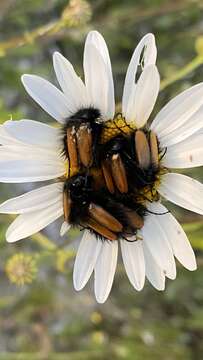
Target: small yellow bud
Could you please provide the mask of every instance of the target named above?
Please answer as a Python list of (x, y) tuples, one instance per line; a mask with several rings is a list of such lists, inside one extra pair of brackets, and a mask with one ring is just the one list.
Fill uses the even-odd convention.
[(91, 15), (91, 9), (89, 3), (84, 0), (70, 0), (70, 1), (67, 7), (66, 6), (62, 13), (62, 20), (66, 22), (67, 24), (72, 25), (84, 24), (85, 23), (90, 19)]
[(25, 284), (29, 284), (30, 283), (35, 279), (37, 271), (36, 261), (35, 258), (31, 255), (23, 253), (18, 253), (9, 258), (7, 262), (5, 267), (5, 271), (10, 281), (15, 284), (21, 286)]
[(95, 312), (92, 313), (90, 318), (93, 324), (94, 323), (96, 325), (101, 323), (102, 319), (102, 317), (100, 313), (95, 311)]
[(100, 345), (102, 345), (105, 341), (105, 334), (101, 331), (94, 331), (92, 334), (92, 340), (95, 344)]

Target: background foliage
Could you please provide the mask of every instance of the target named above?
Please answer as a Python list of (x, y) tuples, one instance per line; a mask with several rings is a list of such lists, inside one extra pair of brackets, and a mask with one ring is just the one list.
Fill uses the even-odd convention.
[[(80, 293), (74, 292), (72, 282), (72, 270), (74, 254), (80, 234), (72, 233), (62, 239), (58, 236), (58, 224), (51, 225), (43, 233), (13, 245), (5, 243), (5, 230), (12, 218), (1, 215), (0, 222), (0, 270), (1, 274), (0, 287), (0, 359), (37, 359), (63, 360), (104, 359), (111, 358), (133, 360), (149, 359), (154, 360), (179, 360), (202, 359), (203, 347), (203, 241), (202, 234), (203, 226), (200, 218), (189, 212), (173, 208), (179, 220), (184, 223), (188, 235), (196, 250), (199, 268), (194, 274), (179, 267), (176, 281), (167, 281), (166, 292), (160, 293), (147, 284), (141, 293), (135, 292), (131, 287), (121, 265), (119, 265), (112, 293), (108, 301), (102, 306), (95, 302), (91, 283)], [(133, 50), (142, 35), (152, 31), (156, 36), (158, 48), (158, 65), (162, 79), (162, 91), (157, 104), (156, 111), (172, 97), (183, 90), (203, 79), (203, 41), (202, 32), (203, 28), (202, 15), (203, 5), (201, 0), (92, 0), (88, 2), (81, 0), (73, 0), (68, 3), (66, 0), (0, 0), (0, 122), (10, 119), (31, 118), (46, 122), (52, 121), (26, 94), (20, 82), (21, 73), (32, 73), (41, 75), (56, 83), (51, 56), (55, 50), (62, 52), (75, 66), (78, 72), (82, 75), (82, 55), (85, 36), (90, 29), (98, 29), (108, 41), (113, 67), (117, 100), (121, 99), (122, 89), (126, 68)], [(1, 185), (1, 201), (32, 188), (32, 185)], [(202, 169), (197, 169), (186, 172), (198, 179), (203, 179)]]

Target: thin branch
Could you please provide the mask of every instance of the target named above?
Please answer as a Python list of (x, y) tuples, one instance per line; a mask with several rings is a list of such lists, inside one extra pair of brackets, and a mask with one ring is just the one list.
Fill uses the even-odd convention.
[(162, 90), (164, 89), (173, 83), (187, 76), (188, 75), (201, 65), (203, 64), (203, 56), (200, 56), (198, 55), (189, 63), (179, 70), (175, 71), (172, 75), (165, 79), (161, 81), (161, 84), (160, 89)]
[(29, 32), (27, 32), (22, 35), (0, 43), (0, 56), (5, 56), (8, 51), (17, 48), (21, 47), (25, 45), (34, 43), (36, 40), (40, 40), (41, 38), (50, 37), (58, 33), (62, 30), (68, 28), (78, 27), (78, 26), (86, 23), (90, 19), (91, 13), (90, 7), (88, 3), (84, 0), (71, 0), (69, 4), (63, 11), (60, 18), (57, 20), (44, 25), (37, 28)]

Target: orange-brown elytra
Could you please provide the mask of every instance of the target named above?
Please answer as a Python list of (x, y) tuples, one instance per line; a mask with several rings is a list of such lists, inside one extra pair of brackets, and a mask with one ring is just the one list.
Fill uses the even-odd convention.
[(69, 159), (71, 171), (74, 172), (78, 169), (78, 160), (77, 147), (77, 143), (76, 134), (74, 126), (72, 127), (67, 129), (67, 147)]
[(144, 225), (144, 221), (142, 217), (136, 212), (130, 209), (127, 209), (126, 207), (125, 214), (129, 221), (132, 227), (136, 229), (141, 229), (143, 226)]
[(127, 193), (128, 191), (128, 185), (125, 167), (119, 154), (115, 154), (112, 156), (111, 163), (111, 168), (114, 182), (121, 193)]
[(113, 232), (121, 232), (123, 228), (123, 225), (113, 216), (108, 212), (101, 207), (93, 203), (91, 203), (89, 207), (89, 213), (92, 218), (105, 227), (106, 227)]
[(88, 125), (82, 124), (79, 128), (77, 132), (77, 146), (79, 154), (79, 158), (82, 164), (86, 167), (88, 167), (92, 165), (93, 159), (93, 155), (92, 150), (93, 152), (92, 145), (92, 131), (90, 127)]
[(90, 168), (89, 173), (92, 177), (93, 178), (92, 187), (94, 191), (96, 191), (100, 190), (100, 189), (105, 187), (105, 181), (102, 170), (97, 168)]
[(145, 134), (142, 130), (137, 130), (135, 133), (135, 150), (137, 158), (138, 163), (141, 169), (147, 169), (150, 165), (151, 163), (150, 150), (147, 138)]
[(101, 165), (102, 167), (103, 175), (105, 180), (106, 186), (109, 192), (112, 194), (115, 192), (115, 189), (112, 176), (111, 170), (111, 166), (109, 160), (104, 160)]
[(149, 142), (150, 146), (151, 156), (151, 162), (154, 167), (157, 168), (159, 163), (159, 154), (157, 138), (154, 132), (151, 131), (150, 134)]
[(116, 234), (93, 219), (89, 218), (84, 224), (84, 226), (88, 226), (89, 227), (97, 233), (103, 237), (109, 240), (114, 241), (112, 240), (117, 240), (117, 236)]

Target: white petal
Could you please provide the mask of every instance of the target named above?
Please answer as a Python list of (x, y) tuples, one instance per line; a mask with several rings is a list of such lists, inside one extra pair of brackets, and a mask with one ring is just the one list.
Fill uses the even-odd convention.
[(166, 153), (163, 158), (162, 161), (163, 166), (165, 166), (169, 168), (189, 168), (201, 166), (203, 165), (203, 133), (199, 132), (200, 133), (196, 133), (183, 141), (177, 144), (168, 147)]
[(17, 183), (37, 181), (43, 181), (52, 179), (57, 178), (64, 175), (65, 171), (64, 164), (58, 162), (48, 161), (41, 161), (37, 160), (20, 160), (8, 161), (1, 162), (0, 169), (0, 181), (4, 183)]
[(74, 110), (72, 105), (68, 98), (66, 98), (64, 94), (56, 88), (56, 87), (46, 80), (38, 76), (26, 74), (22, 76), (22, 82), (26, 90), (31, 97), (49, 114), (54, 118), (61, 123), (64, 123), (68, 116), (72, 114)]
[[(142, 70), (147, 66), (151, 64), (155, 64), (156, 62), (157, 51), (155, 41), (154, 35), (149, 33), (143, 37), (134, 51), (129, 65), (127, 71), (124, 86), (122, 104), (122, 111), (125, 117), (128, 106), (129, 100), (133, 90), (135, 83), (136, 76), (139, 64), (142, 68)], [(143, 53), (142, 60), (141, 58), (142, 52)]]
[(168, 200), (182, 207), (197, 213), (203, 215), (203, 185), (199, 182), (187, 176), (180, 174), (173, 173), (169, 173), (161, 176), (161, 183), (158, 189), (159, 193), (163, 196)]
[(86, 43), (84, 53), (84, 62), (85, 82), (87, 89), (90, 102), (90, 105), (96, 108), (100, 111), (102, 116), (104, 120), (108, 120), (114, 116), (114, 110), (115, 106), (113, 98), (111, 86), (110, 87), (111, 81), (110, 83), (108, 68), (103, 59), (100, 53), (95, 46), (90, 44)]
[(128, 242), (125, 240), (121, 240), (120, 245), (121, 243), (121, 248), (122, 256), (127, 275), (131, 283), (135, 288), (135, 289), (139, 291), (143, 289), (145, 278), (145, 264), (142, 245), (142, 241), (138, 240), (134, 242)]
[(64, 221), (61, 226), (60, 232), (60, 236), (63, 236), (68, 232), (71, 227), (70, 223), (69, 225), (66, 221)]
[(86, 46), (89, 44), (94, 46), (99, 52), (102, 57), (104, 64), (105, 62), (106, 72), (108, 76), (108, 108), (107, 117), (110, 118), (114, 118), (115, 108), (114, 87), (112, 71), (111, 63), (108, 49), (105, 41), (103, 37), (99, 32), (95, 31), (91, 31), (88, 35), (86, 41)]
[[(43, 147), (51, 148), (53, 149), (59, 146), (60, 134), (60, 130), (46, 124), (36, 121), (23, 119), (23, 120), (14, 121), (10, 120), (5, 122), (3, 125), (6, 132), (13, 138), (21, 143)], [(11, 143), (8, 144), (11, 145)]]
[(86, 40), (86, 45), (90, 44), (97, 48), (97, 49), (102, 57), (105, 64), (109, 67), (109, 71), (111, 71), (111, 63), (109, 54), (107, 46), (105, 41), (102, 35), (97, 31), (93, 30), (88, 33)]
[(193, 250), (183, 229), (177, 221), (172, 214), (168, 213), (166, 207), (157, 202), (152, 204), (150, 208), (153, 212), (162, 214), (164, 215), (157, 215), (157, 219), (163, 228), (168, 240), (171, 245), (173, 252), (175, 256), (184, 267), (191, 271), (196, 270), (197, 266), (195, 256)]
[(203, 128), (203, 106), (201, 106), (199, 110), (194, 113), (181, 127), (171, 132), (165, 136), (163, 136), (159, 137), (160, 145), (163, 147), (168, 147), (175, 144), (179, 143), (184, 140), (191, 136), (199, 130)]
[(64, 93), (67, 97), (71, 103), (72, 107), (76, 113), (80, 108), (88, 107), (88, 102), (86, 89), (84, 84), (80, 77), (78, 76), (77, 75), (72, 65), (64, 56), (57, 52), (55, 52), (53, 56), (53, 62), (56, 75), (59, 83)]
[(77, 291), (81, 290), (86, 284), (88, 281), (93, 271), (99, 254), (101, 250), (102, 245), (102, 241), (96, 238), (94, 234), (91, 234), (87, 229), (84, 233), (78, 249), (76, 257), (74, 266), (73, 279), (74, 286)]
[(200, 83), (183, 92), (170, 101), (157, 115), (152, 123), (151, 128), (154, 132), (156, 132), (159, 138), (167, 135), (180, 127), (199, 109), (203, 102), (203, 83)]
[(9, 135), (4, 126), (5, 125), (0, 125), (0, 144), (3, 145), (18, 145), (19, 143), (19, 141), (15, 139), (11, 136)]
[(14, 242), (19, 240), (30, 236), (35, 233), (36, 233), (44, 228), (61, 216), (62, 216), (63, 212), (62, 202), (58, 201), (52, 205), (41, 210), (29, 213), (26, 213), (18, 216), (9, 227), (6, 233), (6, 240), (9, 242)]
[(31, 191), (24, 194), (20, 196), (10, 199), (6, 201), (0, 205), (0, 213), (20, 214), (25, 213), (36, 211), (52, 205), (58, 201), (62, 201), (62, 193), (63, 183), (54, 183)]
[(101, 252), (100, 252), (95, 268), (95, 295), (98, 303), (104, 303), (108, 297), (109, 294), (111, 290), (115, 273), (117, 263), (118, 247), (118, 243), (117, 241), (109, 242), (105, 240), (102, 244)]
[(128, 123), (135, 123), (137, 128), (143, 127), (148, 119), (152, 111), (156, 101), (158, 95), (160, 83), (160, 79), (158, 71), (156, 65), (149, 65), (144, 69), (136, 86), (132, 90), (129, 100), (126, 113), (126, 119)]
[(49, 148), (36, 147), (31, 145), (26, 145), (17, 144), (13, 145), (6, 145), (0, 146), (0, 162), (3, 162), (11, 160), (22, 160), (26, 159), (26, 160), (30, 159), (30, 161), (38, 161), (36, 160), (51, 162), (49, 161), (58, 162), (56, 161), (64, 163), (63, 157), (60, 153), (60, 151), (54, 148), (53, 149)]
[(146, 276), (149, 281), (156, 289), (161, 291), (165, 289), (165, 276), (163, 271), (157, 264), (150, 252), (147, 245), (144, 242), (143, 244), (143, 249), (145, 261)]
[(176, 267), (171, 246), (168, 240), (164, 230), (158, 220), (156, 215), (150, 214), (146, 216), (142, 230), (143, 238), (143, 243), (145, 243), (160, 268), (164, 271), (165, 275), (171, 279), (175, 279), (176, 275)]

